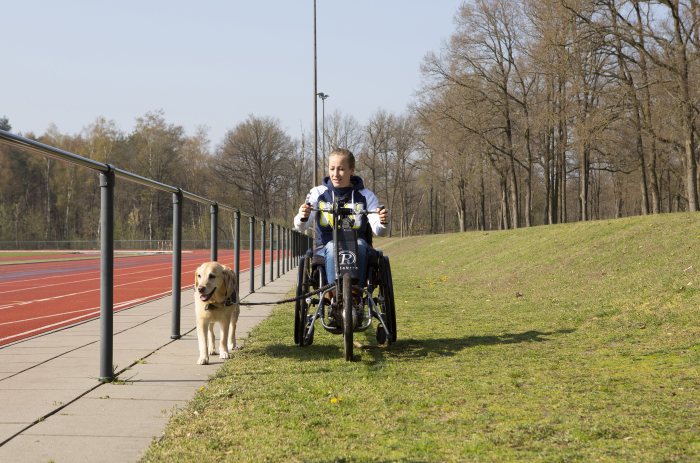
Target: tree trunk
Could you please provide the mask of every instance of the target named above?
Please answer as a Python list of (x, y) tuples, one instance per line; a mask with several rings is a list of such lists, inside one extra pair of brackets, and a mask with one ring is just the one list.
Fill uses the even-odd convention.
[(544, 170), (545, 194), (545, 202), (543, 214), (543, 224), (551, 224), (551, 205), (550, 198), (552, 194), (551, 188), (550, 177), (550, 166), (549, 153), (546, 153), (543, 164)]
[(510, 229), (509, 219), (508, 202), (507, 185), (507, 181), (506, 176), (502, 174), (500, 178), (501, 194), (501, 209), (500, 213), (501, 219), (499, 222), (499, 229), (504, 230)]
[(615, 207), (614, 218), (622, 218), (622, 205), (623, 201), (621, 191), (621, 181), (619, 178), (620, 173), (613, 178), (614, 191)]
[(151, 193), (151, 200), (149, 203), (149, 214), (148, 223), (149, 237), (149, 241), (153, 241), (153, 231), (152, 222), (153, 202), (153, 196)]
[(45, 238), (48, 239), (51, 224), (50, 207), (50, 169), (52, 162), (52, 158), (45, 158), (46, 164), (46, 227)]
[(581, 221), (589, 221), (588, 212), (588, 193), (589, 171), (589, 150), (587, 145), (584, 141), (582, 148), (581, 156), (580, 189), (580, 213)]
[(567, 213), (567, 209), (566, 172), (566, 165), (565, 152), (560, 154), (559, 169), (559, 179), (560, 185), (559, 189), (560, 207), (560, 223), (568, 223)]
[(526, 180), (525, 184), (526, 188), (525, 209), (525, 213), (526, 227), (532, 227), (532, 184), (531, 186), (532, 177), (533, 161), (530, 149), (529, 137), (528, 135), (527, 148), (528, 154), (526, 174)]
[(690, 95), (690, 85), (688, 67), (689, 67), (686, 46), (682, 37), (679, 13), (677, 10), (678, 6), (676, 1), (675, 5), (676, 11), (674, 14), (674, 31), (675, 31), (678, 50), (677, 52), (680, 64), (679, 81), (681, 93), (680, 100), (682, 111), (682, 125), (685, 154), (686, 168), (686, 184), (688, 204), (688, 211), (693, 212), (698, 211), (697, 194), (697, 164), (694, 151), (694, 139), (693, 130), (694, 110)]
[(641, 122), (637, 108), (633, 110), (635, 114), (636, 136), (636, 147), (638, 159), (638, 164), (640, 171), (640, 180), (641, 204), (641, 211), (642, 215), (649, 215), (649, 201), (647, 187), (647, 177), (646, 166), (644, 158)]
[(466, 197), (465, 184), (464, 180), (460, 180), (459, 185), (459, 193), (458, 216), (459, 222), (460, 232), (466, 232)]
[(515, 157), (514, 148), (512, 140), (512, 131), (511, 126), (510, 113), (507, 105), (509, 99), (507, 93), (505, 94), (506, 114), (506, 133), (509, 165), (508, 167), (511, 185), (511, 202), (512, 220), (511, 227), (515, 229), (519, 228), (520, 223), (518, 194), (518, 189), (515, 168)]
[(479, 200), (478, 213), (478, 231), (485, 231), (485, 189), (484, 185), (483, 164), (481, 164), (480, 173), (480, 179)]

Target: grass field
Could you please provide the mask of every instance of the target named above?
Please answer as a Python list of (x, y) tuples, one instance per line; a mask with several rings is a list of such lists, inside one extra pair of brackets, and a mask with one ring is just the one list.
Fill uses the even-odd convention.
[[(184, 410), (175, 410), (162, 440), (151, 445), (143, 461), (387, 461), (539, 461), (556, 462), (581, 461), (688, 462), (700, 460), (700, 330), (697, 322), (700, 303), (700, 214), (673, 214), (505, 231), (468, 233), (383, 240), (377, 244), (391, 257), (397, 303), (398, 342), (390, 347), (355, 351), (356, 362), (343, 361), (341, 337), (317, 331), (314, 345), (302, 349), (292, 344), (293, 306), (280, 306)], [(364, 344), (373, 343), (374, 330), (359, 336)]]

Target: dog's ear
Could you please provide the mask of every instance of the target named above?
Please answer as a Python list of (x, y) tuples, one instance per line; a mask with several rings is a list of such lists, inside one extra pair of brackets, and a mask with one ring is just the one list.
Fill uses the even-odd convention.
[(226, 287), (226, 298), (230, 297), (234, 293), (235, 287), (235, 276), (233, 272), (230, 268), (226, 267), (223, 270), (223, 276)]
[(194, 273), (195, 277), (194, 290), (197, 291), (199, 285), (198, 276), (199, 268), (197, 268)]

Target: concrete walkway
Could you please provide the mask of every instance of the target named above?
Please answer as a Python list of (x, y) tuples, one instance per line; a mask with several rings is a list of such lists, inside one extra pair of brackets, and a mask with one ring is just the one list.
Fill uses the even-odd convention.
[[(171, 318), (171, 296), (114, 313), (114, 362), (119, 370), (132, 364), (131, 369), (121, 374), (121, 378), (132, 378), (127, 385), (99, 384), (99, 319), (73, 327), (25, 341), (0, 349), (0, 462), (77, 462), (98, 461), (102, 463), (138, 461), (152, 440), (160, 437), (172, 411), (185, 407), (188, 402), (225, 361), (215, 356), (210, 357), (211, 365), (196, 365), (198, 353), (192, 290), (182, 292), (181, 340), (170, 340)], [(283, 299), (296, 282), (297, 268), (292, 268), (278, 280), (241, 297), (242, 302), (263, 302)], [(244, 340), (255, 325), (268, 316), (273, 306), (242, 306), (236, 334), (237, 339)], [(246, 271), (240, 275), (240, 290), (248, 292), (249, 277)], [(256, 268), (256, 285), (260, 284), (260, 268)]]

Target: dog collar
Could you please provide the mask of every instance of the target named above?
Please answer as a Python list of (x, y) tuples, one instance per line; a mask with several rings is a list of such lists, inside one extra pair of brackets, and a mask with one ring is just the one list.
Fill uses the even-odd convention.
[[(205, 310), (213, 310), (209, 308), (211, 304), (212, 305), (216, 308), (217, 308), (234, 305), (236, 300), (236, 286), (234, 281), (233, 286), (233, 291), (231, 295), (222, 303), (224, 304), (219, 304), (211, 302), (207, 302), (206, 307), (205, 305)], [(218, 288), (218, 287), (214, 290), (215, 292)]]

